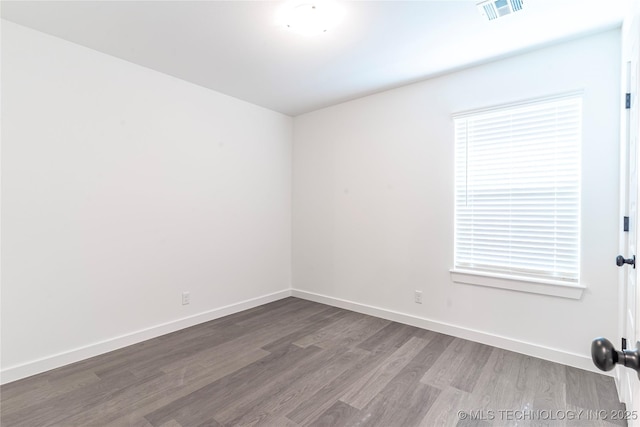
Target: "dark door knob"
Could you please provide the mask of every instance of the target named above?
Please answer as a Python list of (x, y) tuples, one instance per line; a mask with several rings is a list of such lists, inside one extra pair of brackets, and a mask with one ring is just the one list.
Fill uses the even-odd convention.
[(616, 263), (619, 267), (625, 265), (623, 264), (628, 264), (632, 265), (635, 270), (635, 256), (634, 254), (633, 258), (625, 259), (622, 255), (618, 255), (616, 258)]
[(615, 349), (613, 345), (609, 340), (600, 337), (592, 341), (591, 351), (592, 359), (595, 365), (602, 371), (611, 371), (620, 359), (620, 352)]
[(621, 364), (626, 367), (633, 368), (638, 374), (639, 379), (640, 377), (640, 355), (638, 349), (632, 350), (624, 350), (622, 351), (616, 350), (611, 342), (605, 338), (600, 337), (593, 340), (591, 347), (591, 353), (593, 362), (600, 370), (609, 371), (613, 369), (616, 364)]

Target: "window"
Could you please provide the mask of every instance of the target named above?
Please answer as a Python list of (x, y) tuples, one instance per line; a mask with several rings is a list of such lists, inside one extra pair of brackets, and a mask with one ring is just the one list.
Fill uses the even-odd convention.
[(582, 115), (582, 98), (580, 94), (546, 99), (488, 110), (454, 115), (456, 155), (455, 180), (455, 272), (506, 279), (519, 279), (551, 285), (577, 285), (579, 280), (580, 196), (580, 158)]

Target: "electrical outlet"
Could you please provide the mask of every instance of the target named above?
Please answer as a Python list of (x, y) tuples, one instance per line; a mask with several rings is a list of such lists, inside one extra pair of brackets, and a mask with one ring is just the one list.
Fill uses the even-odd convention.
[(182, 293), (182, 305), (186, 305), (190, 304), (190, 293), (185, 291), (185, 292)]
[(416, 290), (415, 289), (414, 299), (415, 303), (420, 304), (422, 304), (422, 291)]

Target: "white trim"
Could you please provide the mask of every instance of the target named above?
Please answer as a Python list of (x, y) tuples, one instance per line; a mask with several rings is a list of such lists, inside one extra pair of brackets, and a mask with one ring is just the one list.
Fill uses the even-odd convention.
[(498, 288), (502, 289), (553, 296), (572, 299), (581, 299), (583, 293), (586, 288), (584, 285), (552, 280), (522, 277), (496, 273), (481, 272), (469, 270), (457, 269), (451, 269), (450, 274), (453, 282), (467, 284)]
[(235, 313), (265, 304), (291, 296), (291, 289), (286, 289), (277, 292), (246, 300), (179, 319), (171, 321), (91, 344), (21, 364), (3, 368), (0, 372), (0, 383), (4, 384), (66, 365), (86, 359), (173, 332)]
[[(99, 355), (179, 330), (288, 297), (292, 296), (394, 321), (405, 324), (442, 333), (547, 360), (602, 374), (604, 373), (596, 369), (588, 356), (577, 354), (472, 329), (382, 308), (296, 289), (286, 289), (281, 291), (229, 305), (126, 334), (96, 343), (21, 364), (8, 367), (0, 370), (0, 383), (4, 384)], [(613, 371), (604, 375), (613, 375)]]
[(420, 317), (382, 308), (296, 289), (292, 289), (292, 296), (345, 309), (421, 328), (426, 329), (504, 349), (539, 358), (605, 375), (612, 376), (613, 372), (603, 373), (594, 366), (590, 357), (588, 356), (526, 342), (511, 338)]
[(464, 118), (478, 114), (490, 113), (518, 107), (538, 104), (557, 100), (577, 98), (584, 95), (584, 89), (577, 90), (550, 95), (541, 97), (529, 98), (519, 101), (511, 103), (496, 105), (470, 110), (458, 112), (451, 115), (452, 119)]
[(628, 369), (618, 363), (612, 372), (615, 381), (616, 389), (618, 393), (619, 401), (630, 407), (632, 403), (631, 400), (631, 393), (632, 393), (630, 381), (623, 380), (623, 376), (628, 375), (628, 373), (624, 371)]

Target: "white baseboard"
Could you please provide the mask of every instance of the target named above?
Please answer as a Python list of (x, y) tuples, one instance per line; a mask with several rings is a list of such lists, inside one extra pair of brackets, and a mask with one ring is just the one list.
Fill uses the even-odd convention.
[(564, 351), (472, 329), (398, 312), (391, 310), (296, 289), (288, 289), (229, 305), (126, 334), (106, 340), (21, 364), (7, 367), (0, 371), (0, 383), (4, 384), (99, 355), (150, 339), (258, 306), (291, 296), (337, 307), (461, 338), (586, 370), (602, 374), (604, 373), (596, 369), (588, 356)]
[(291, 296), (291, 290), (288, 289), (250, 299), (154, 326), (102, 341), (21, 364), (3, 368), (0, 372), (0, 383), (4, 384), (89, 358), (186, 328), (268, 303)]
[(292, 289), (292, 296), (353, 311), (441, 333), (489, 345), (503, 349), (574, 367), (605, 375), (614, 375), (611, 373), (604, 373), (595, 367), (590, 357), (543, 346), (493, 334), (464, 327), (441, 322), (382, 308), (301, 290)]

